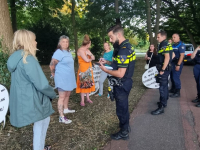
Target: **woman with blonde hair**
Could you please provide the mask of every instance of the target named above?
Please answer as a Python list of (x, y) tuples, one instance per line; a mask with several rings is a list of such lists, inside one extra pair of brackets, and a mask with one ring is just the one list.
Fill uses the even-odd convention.
[[(10, 111), (10, 121), (13, 126), (18, 127), (22, 127), (34, 123), (33, 130), (33, 150), (40, 150), (44, 149), (46, 134), (49, 124), (50, 120), (50, 116), (54, 111), (50, 100), (55, 98), (56, 94), (53, 89), (49, 84), (37, 60), (36, 56), (36, 52), (37, 48), (36, 49), (37, 42), (35, 41), (36, 37), (34, 33), (30, 31), (26, 30), (19, 30), (14, 33), (13, 47), (14, 53), (8, 58), (7, 65), (8, 69), (11, 73), (10, 101), (9, 107)], [(45, 149), (50, 149), (50, 146), (45, 146)]]
[[(103, 58), (99, 58), (101, 59), (105, 59), (104, 60), (112, 62), (113, 55), (113, 51), (112, 51), (108, 42), (105, 42), (104, 45), (104, 51)], [(106, 72), (102, 71), (101, 72), (99, 82), (99, 93), (96, 95), (94, 96), (102, 96), (103, 94), (103, 84), (108, 75)], [(112, 90), (112, 85), (111, 87), (108, 79), (108, 83)], [(107, 97), (108, 98), (110, 98), (109, 93)], [(105, 66), (110, 66), (106, 64), (105, 64)]]
[(69, 50), (69, 37), (62, 35), (59, 39), (57, 49), (54, 53), (50, 64), (51, 73), (54, 78), (55, 83), (55, 87), (58, 89), (59, 95), (58, 104), (59, 118), (59, 122), (66, 124), (68, 124), (72, 122), (71, 120), (67, 119), (64, 115), (64, 114), (69, 113), (73, 113), (76, 111), (68, 109), (69, 97), (71, 93), (72, 90), (76, 88), (76, 82), (74, 70), (74, 61), (71, 53)]
[[(91, 45), (91, 43), (90, 39), (88, 35), (86, 35), (85, 34), (84, 39), (82, 43), (82, 46), (78, 49), (77, 53), (78, 59), (79, 67), (77, 75), (77, 84), (76, 93), (80, 93), (81, 97), (81, 101), (80, 104), (81, 106), (85, 106), (84, 97), (86, 93), (86, 96), (87, 100), (85, 100), (89, 103), (94, 103), (90, 100), (89, 96), (89, 93), (93, 91), (95, 91), (95, 86), (93, 85), (92, 87), (88, 88), (81, 88), (80, 85), (79, 73), (81, 72), (85, 72), (86, 71), (90, 68), (92, 68), (91, 60), (95, 60), (95, 56), (91, 53), (89, 49)], [(93, 74), (92, 77), (93, 79)], [(94, 84), (94, 81), (93, 82)]]

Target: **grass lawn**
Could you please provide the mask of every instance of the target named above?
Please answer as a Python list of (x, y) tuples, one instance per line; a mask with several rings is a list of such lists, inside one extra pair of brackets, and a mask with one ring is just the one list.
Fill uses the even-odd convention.
[[(70, 98), (69, 107), (76, 110), (76, 113), (71, 114), (67, 114), (66, 117), (72, 120), (72, 123), (68, 125), (62, 124), (58, 122), (58, 117), (59, 115), (57, 111), (57, 99), (54, 99), (52, 104), (55, 112), (51, 117), (51, 119), (47, 134), (46, 140), (46, 144), (52, 145), (52, 150), (95, 150), (102, 149), (106, 143), (110, 140), (110, 134), (116, 132), (118, 129), (118, 120), (115, 111), (115, 102), (111, 102), (110, 99), (107, 99), (107, 81), (104, 82), (104, 95), (100, 97), (90, 96), (94, 103), (89, 105), (87, 102), (85, 107), (80, 107), (80, 95), (75, 93), (75, 89), (72, 93)], [(32, 130), (33, 124), (19, 129), (11, 126), (8, 117), (7, 119), (6, 127), (0, 132), (0, 144), (1, 150), (32, 150)], [(143, 85), (141, 81), (144, 70), (144, 66), (145, 62), (143, 58), (137, 58), (136, 63), (133, 79), (133, 86), (129, 98), (129, 111), (132, 112), (134, 108), (137, 104), (141, 97), (144, 93), (146, 89)], [(43, 70), (45, 74), (51, 83), (50, 75), (50, 71), (48, 66), (42, 66)], [(76, 67), (77, 72), (77, 64)]]

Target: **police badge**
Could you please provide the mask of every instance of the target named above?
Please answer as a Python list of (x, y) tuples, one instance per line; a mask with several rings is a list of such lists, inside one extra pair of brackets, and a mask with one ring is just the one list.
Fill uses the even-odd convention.
[(127, 57), (126, 55), (120, 55), (120, 59), (121, 63), (124, 63), (126, 61)]

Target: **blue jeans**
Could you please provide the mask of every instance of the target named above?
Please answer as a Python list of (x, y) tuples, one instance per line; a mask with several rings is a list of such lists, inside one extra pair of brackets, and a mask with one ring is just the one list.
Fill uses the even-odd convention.
[(50, 117), (48, 117), (44, 119), (39, 121), (35, 122), (33, 128), (33, 149), (36, 150), (43, 150), (45, 145), (45, 143), (46, 133), (49, 125), (50, 119)]
[[(108, 75), (106, 72), (102, 71), (101, 72), (99, 82), (99, 94), (103, 95), (103, 84)], [(110, 83), (108, 79), (108, 86), (112, 87), (110, 88), (113, 89), (113, 86), (110, 86)]]

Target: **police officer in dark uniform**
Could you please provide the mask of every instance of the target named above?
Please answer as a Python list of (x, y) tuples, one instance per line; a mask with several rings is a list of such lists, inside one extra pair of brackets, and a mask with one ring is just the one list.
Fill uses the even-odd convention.
[(160, 102), (156, 103), (158, 104), (158, 108), (150, 113), (153, 115), (158, 115), (162, 113), (164, 113), (164, 107), (168, 106), (167, 105), (168, 95), (168, 79), (170, 72), (170, 64), (172, 59), (173, 51), (171, 44), (169, 44), (167, 40), (166, 41), (167, 35), (165, 31), (160, 31), (157, 35), (157, 39), (159, 44), (158, 47), (158, 57), (157, 55), (158, 60), (156, 66), (159, 73), (156, 78), (158, 78), (155, 80), (159, 83), (160, 83), (159, 91), (160, 93)]
[(192, 52), (191, 58), (194, 59), (195, 65), (193, 69), (193, 71), (197, 87), (197, 98), (191, 102), (199, 103), (195, 106), (200, 107), (200, 46), (198, 46), (193, 53)]
[[(135, 61), (136, 57), (134, 49), (131, 45), (128, 40), (126, 40), (124, 36), (124, 32), (122, 27), (118, 25), (115, 26), (108, 29), (108, 35), (110, 39), (110, 42), (113, 43), (114, 50), (113, 57), (114, 58), (112, 62), (109, 62), (105, 60), (101, 60), (100, 63), (100, 67), (103, 71), (120, 80), (120, 84), (115, 84), (113, 87), (113, 93), (116, 103), (116, 113), (118, 117), (119, 121), (120, 131), (116, 133), (111, 135), (111, 138), (115, 140), (124, 139), (122, 140), (127, 140), (129, 137), (130, 128), (129, 123), (129, 115), (128, 102), (128, 98), (130, 91), (132, 87), (132, 82), (133, 84), (132, 78), (134, 71)], [(111, 70), (106, 69), (104, 65), (105, 63), (110, 65), (114, 68)]]
[(182, 71), (183, 65), (183, 61), (185, 52), (185, 48), (186, 48), (184, 43), (180, 41), (180, 37), (179, 34), (175, 33), (175, 35), (174, 33), (172, 37), (174, 44), (171, 46), (173, 47), (173, 51), (175, 54), (175, 56), (172, 61), (172, 68), (170, 76), (171, 77), (172, 87), (169, 92), (172, 93), (170, 96), (172, 98), (180, 97), (180, 93), (181, 85), (180, 76)]

